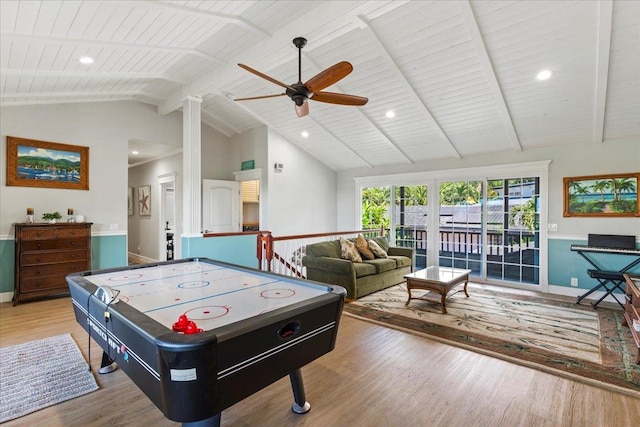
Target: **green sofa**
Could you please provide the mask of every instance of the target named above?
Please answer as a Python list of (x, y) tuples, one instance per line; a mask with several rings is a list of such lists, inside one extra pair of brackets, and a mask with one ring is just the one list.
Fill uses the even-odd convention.
[(342, 286), (347, 290), (347, 301), (351, 301), (379, 290), (384, 289), (403, 282), (405, 275), (411, 273), (414, 259), (414, 252), (413, 248), (397, 247), (390, 247), (386, 238), (376, 236), (373, 240), (388, 254), (388, 258), (376, 258), (372, 260), (365, 260), (361, 263), (348, 260), (341, 258), (340, 240), (321, 242), (307, 245), (302, 263), (306, 268), (306, 275), (307, 279), (324, 283)]

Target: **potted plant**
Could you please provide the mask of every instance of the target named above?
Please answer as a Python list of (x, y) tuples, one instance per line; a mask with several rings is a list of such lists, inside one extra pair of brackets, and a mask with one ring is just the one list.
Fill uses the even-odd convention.
[(62, 217), (60, 213), (56, 211), (57, 212), (49, 213), (44, 213), (42, 216), (42, 218), (50, 223), (54, 224), (57, 222), (55, 221), (62, 218)]

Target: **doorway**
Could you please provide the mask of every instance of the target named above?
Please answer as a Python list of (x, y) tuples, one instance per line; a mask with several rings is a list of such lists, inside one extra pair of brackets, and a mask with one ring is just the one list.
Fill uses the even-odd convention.
[(175, 172), (157, 177), (159, 180), (159, 191), (160, 197), (159, 212), (158, 253), (158, 260), (167, 261), (179, 258), (179, 249), (178, 238), (176, 223), (176, 207)]

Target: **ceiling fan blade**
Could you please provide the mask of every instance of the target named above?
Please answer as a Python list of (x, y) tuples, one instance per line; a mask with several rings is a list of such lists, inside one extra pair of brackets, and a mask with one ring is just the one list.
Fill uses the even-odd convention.
[(334, 104), (349, 105), (360, 106), (364, 105), (368, 102), (368, 98), (352, 95), (338, 93), (328, 92), (317, 92), (313, 94), (312, 99), (316, 101)]
[(340, 80), (352, 72), (353, 66), (348, 62), (344, 61), (336, 64), (324, 70), (308, 80), (305, 84), (306, 88), (312, 93), (314, 93), (332, 85)]
[(309, 106), (308, 102), (304, 102), (301, 106), (295, 105), (295, 110), (298, 117), (302, 117), (308, 115), (309, 113)]
[(242, 64), (239, 63), (238, 66), (258, 76), (279, 86), (295, 91), (295, 89), (290, 86), (283, 83), (277, 80), (273, 79), (273, 78), (254, 69), (246, 65)]
[(282, 93), (280, 94), (268, 95), (252, 97), (238, 98), (234, 98), (234, 101), (242, 101), (260, 99), (271, 98), (278, 97), (286, 95), (286, 93)]

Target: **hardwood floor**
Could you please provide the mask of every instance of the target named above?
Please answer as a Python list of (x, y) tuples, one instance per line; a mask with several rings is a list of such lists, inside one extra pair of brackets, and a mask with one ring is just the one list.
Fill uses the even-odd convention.
[[(306, 415), (296, 415), (290, 410), (293, 399), (289, 381), (286, 377), (222, 412), (222, 426), (307, 426), (311, 427), (346, 426), (412, 426), (605, 426), (610, 427), (640, 425), (640, 399), (562, 378), (399, 331), (343, 316), (335, 350), (302, 369), (306, 391), (312, 410)], [(6, 423), (6, 427), (21, 426), (150, 426), (159, 427), (180, 425), (168, 420), (120, 369), (108, 375), (96, 375), (100, 390)], [(12, 308), (11, 303), (0, 303), (0, 346), (4, 347), (60, 334), (70, 333), (86, 357), (88, 350), (88, 334), (75, 322), (70, 297), (22, 304)], [(96, 344), (91, 344), (91, 361), (95, 372), (100, 363), (101, 351)]]

